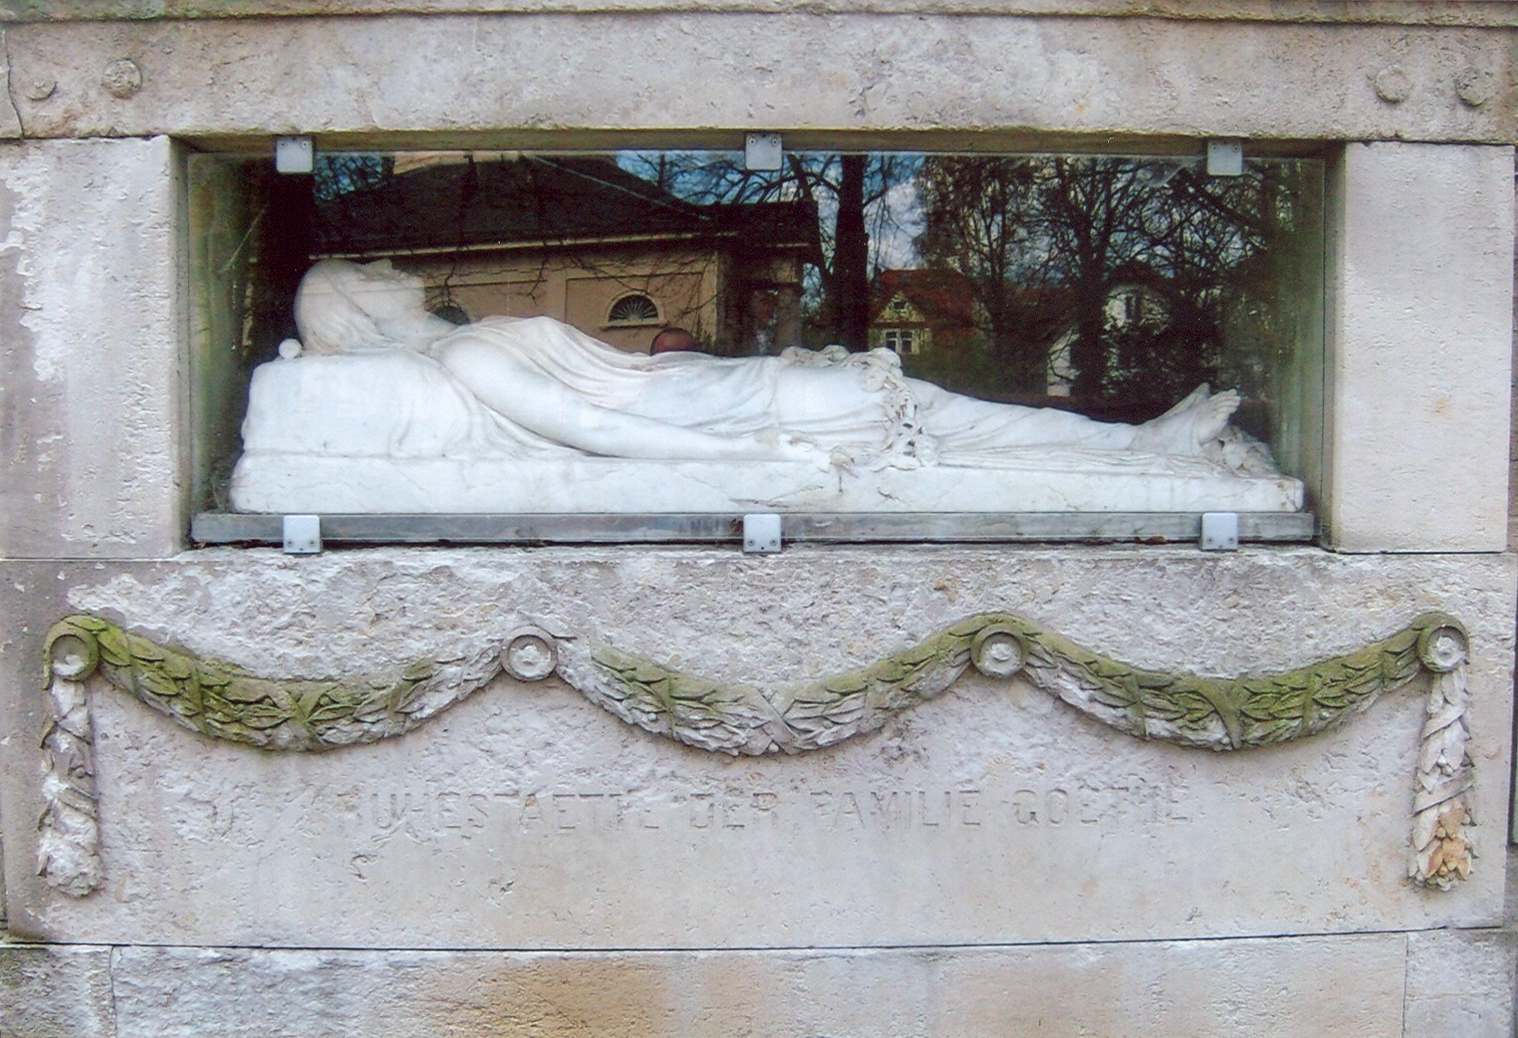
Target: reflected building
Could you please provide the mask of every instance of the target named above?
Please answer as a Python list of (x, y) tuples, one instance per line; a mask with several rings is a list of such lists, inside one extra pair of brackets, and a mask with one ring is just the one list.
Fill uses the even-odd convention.
[(319, 185), (313, 255), (368, 261), (385, 258), (424, 278), (431, 310), (458, 323), (492, 315), (554, 317), (628, 352), (647, 352), (655, 332), (668, 325), (684, 328), (715, 353), (759, 354), (801, 344), (801, 302), (804, 268), (820, 259), (816, 207), (808, 200), (696, 205), (624, 170), (608, 157), (475, 152), (414, 154), (393, 160), (365, 183)]
[(875, 279), (872, 289), (868, 341), (870, 348), (884, 347), (904, 356), (958, 351), (966, 348), (975, 329), (973, 288), (969, 279), (955, 269), (894, 269), (882, 271)]

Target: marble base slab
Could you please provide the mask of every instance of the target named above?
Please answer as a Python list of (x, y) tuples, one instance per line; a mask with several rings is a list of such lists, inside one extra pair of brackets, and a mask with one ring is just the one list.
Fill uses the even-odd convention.
[(802, 512), (1293, 512), (1303, 507), (1302, 482), (1286, 476), (1259, 478), (1228, 476), (1212, 465), (1135, 454), (1093, 474), (1088, 455), (1030, 450), (1024, 467), (960, 468), (943, 465), (908, 471), (890, 469), (861, 476), (794, 463), (658, 462), (595, 458), (556, 460), (331, 458), (281, 453), (247, 452), (238, 463), (231, 485), (231, 502), (236, 511), (263, 513), (693, 513), (756, 510)]

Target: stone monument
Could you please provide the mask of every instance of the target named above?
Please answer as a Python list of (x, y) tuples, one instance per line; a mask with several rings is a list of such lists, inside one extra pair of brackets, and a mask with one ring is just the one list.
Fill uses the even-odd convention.
[[(7, 94), (0, 111), (0, 875), (0, 1034), (80, 1038), (306, 1035), (1241, 1036), (1509, 1036), (1518, 956), (1507, 901), (1517, 563), (1508, 548), (1514, 220), (1514, 14), (1503, 4), (1260, 4), (880, 3), (254, 0), (227, 5), (38, 2), (3, 4)], [(446, 149), (543, 154), (702, 147), (741, 156), (752, 132), (756, 164), (814, 144), (835, 154), (1163, 154), (1201, 179), (1286, 156), (1318, 178), (1300, 217), (1321, 230), (1296, 281), (1262, 267), (1304, 305), (1235, 316), (1280, 332), (1279, 473), (1228, 429), (1230, 397), (1200, 395), (1154, 426), (1105, 426), (964, 400), (867, 353), (799, 352), (758, 362), (672, 354), (624, 360), (542, 318), (441, 328), (381, 268), (319, 267), (379, 287), (361, 306), (304, 313), (299, 354), (272, 361), (290, 300), (269, 301), (321, 257), (260, 235), (315, 197), (300, 161), (364, 149), (419, 165)], [(753, 510), (1057, 512), (1066, 543), (790, 542), (765, 555), (721, 543), (459, 543), (424, 525), (446, 511), (677, 508), (733, 514)], [(422, 537), (304, 554), (190, 539), (198, 512), (415, 512)], [(1082, 533), (1090, 509), (1311, 511), (1314, 539), (1219, 550)], [(233, 501), (202, 492), (229, 477), (243, 400), (250, 416)], [(1002, 433), (1049, 422), (1064, 428), (1028, 447)], [(1250, 233), (1286, 234), (1274, 209)]]

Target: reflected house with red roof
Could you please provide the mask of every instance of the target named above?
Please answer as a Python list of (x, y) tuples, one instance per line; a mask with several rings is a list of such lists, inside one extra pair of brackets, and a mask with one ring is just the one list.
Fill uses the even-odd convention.
[(974, 313), (975, 303), (971, 283), (962, 273), (946, 268), (926, 269), (894, 269), (882, 271), (876, 278), (872, 290), (868, 343), (871, 348), (884, 347), (904, 356), (965, 350), (975, 329)]

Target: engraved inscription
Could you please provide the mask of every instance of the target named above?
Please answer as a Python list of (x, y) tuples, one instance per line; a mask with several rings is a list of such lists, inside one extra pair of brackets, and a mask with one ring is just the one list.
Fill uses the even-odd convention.
[(833, 786), (778, 789), (729, 786), (680, 793), (556, 788), (485, 791), (450, 789), (428, 792), (415, 789), (333, 795), (345, 815), (382, 842), (402, 832), (412, 839), (600, 838), (613, 833), (661, 832), (732, 838), (782, 827), (846, 834), (917, 834), (931, 838), (951, 833), (1012, 833), (1032, 829), (1087, 828), (1110, 830), (1144, 824), (1189, 823), (1195, 815), (1190, 787), (1173, 775), (1167, 779), (1067, 777), (1057, 781), (882, 788)]

